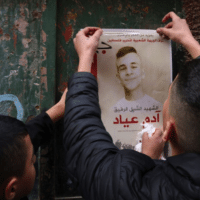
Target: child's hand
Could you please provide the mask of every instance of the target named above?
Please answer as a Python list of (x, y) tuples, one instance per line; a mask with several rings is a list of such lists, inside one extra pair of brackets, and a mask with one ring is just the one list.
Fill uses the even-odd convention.
[(148, 133), (144, 133), (142, 139), (142, 153), (146, 154), (147, 155), (153, 159), (159, 159), (161, 157), (161, 153), (163, 152), (165, 142), (162, 138), (162, 131), (160, 129), (156, 129), (154, 133), (153, 133), (151, 137), (148, 136)]
[(184, 45), (194, 39), (191, 32), (185, 19), (182, 19), (173, 12), (168, 12), (170, 13), (166, 14), (162, 20), (163, 24), (164, 23), (169, 19), (171, 18), (172, 20), (172, 22), (169, 22), (165, 27), (157, 29), (157, 33), (163, 37), (164, 38), (169, 38), (175, 42), (179, 43), (183, 45)]
[(102, 33), (102, 29), (95, 27), (87, 27), (80, 31), (79, 31), (73, 41), (74, 41), (74, 45), (79, 57), (79, 64), (78, 71), (85, 71), (90, 72), (91, 66), (93, 59), (93, 57), (98, 45), (99, 39)]

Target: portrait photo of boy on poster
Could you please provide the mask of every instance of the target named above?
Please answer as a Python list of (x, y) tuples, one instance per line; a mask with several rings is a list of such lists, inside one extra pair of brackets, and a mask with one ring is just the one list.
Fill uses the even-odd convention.
[(99, 46), (97, 50), (97, 57), (96, 61), (97, 71), (97, 79), (99, 87), (99, 99), (102, 112), (102, 120), (106, 129), (111, 135), (116, 146), (122, 149), (128, 148), (133, 149), (138, 142), (138, 134), (144, 127), (144, 123), (149, 123), (158, 128), (162, 128), (162, 110), (163, 104), (168, 94), (168, 88), (172, 81), (172, 70), (171, 47), (171, 41), (162, 39), (154, 30), (126, 30), (116, 29), (112, 30), (104, 29), (104, 32), (100, 39)]

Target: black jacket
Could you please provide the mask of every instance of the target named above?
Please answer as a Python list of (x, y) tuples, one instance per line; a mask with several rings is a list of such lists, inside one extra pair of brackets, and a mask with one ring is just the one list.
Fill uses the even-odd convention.
[(53, 123), (51, 119), (48, 114), (45, 113), (47, 112), (43, 112), (28, 122), (26, 123), (26, 127), (30, 136), (32, 144), (33, 144), (34, 148), (34, 152), (36, 153), (39, 147), (40, 146), (48, 142), (53, 139), (53, 135), (54, 131), (55, 128)]
[[(41, 114), (37, 116), (27, 123), (26, 122), (26, 127), (31, 139), (34, 149), (34, 153), (36, 153), (40, 145), (44, 144), (50, 140), (52, 140), (54, 131), (54, 125), (52, 121), (46, 112), (42, 112)], [(23, 200), (28, 200), (28, 197), (24, 197), (20, 199)]]
[(166, 161), (155, 161), (143, 154), (132, 150), (120, 150), (114, 145), (110, 136), (106, 131), (101, 120), (101, 114), (98, 99), (98, 87), (95, 77), (89, 73), (83, 72), (74, 74), (68, 84), (69, 88), (66, 101), (64, 136), (63, 135), (66, 154), (66, 164), (68, 173), (74, 182), (77, 183), (85, 200), (130, 200), (134, 199), (149, 200), (157, 200), (200, 199), (200, 154), (184, 154), (168, 158)]

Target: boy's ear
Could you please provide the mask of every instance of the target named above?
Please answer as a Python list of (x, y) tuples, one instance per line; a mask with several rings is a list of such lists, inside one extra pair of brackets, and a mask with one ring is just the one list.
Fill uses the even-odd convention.
[(18, 181), (16, 177), (12, 177), (8, 183), (5, 189), (5, 199), (7, 200), (11, 200), (15, 198), (16, 196), (17, 187), (17, 183)]
[(169, 141), (172, 136), (176, 131), (175, 130), (174, 122), (172, 120), (168, 120), (170, 121), (167, 121), (167, 124), (165, 129), (163, 133), (163, 139), (165, 142)]

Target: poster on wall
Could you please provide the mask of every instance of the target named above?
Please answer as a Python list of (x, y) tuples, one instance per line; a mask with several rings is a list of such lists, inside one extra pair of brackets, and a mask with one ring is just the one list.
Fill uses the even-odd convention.
[(138, 133), (142, 131), (147, 123), (152, 125), (157, 128), (161, 128), (163, 123), (162, 118), (162, 113), (163, 103), (167, 98), (169, 86), (172, 81), (172, 70), (171, 47), (171, 42), (160, 37), (155, 30), (146, 30), (130, 29), (126, 30), (118, 29), (103, 29), (103, 34), (100, 39), (99, 44), (92, 68), (92, 72), (97, 78), (99, 89), (99, 100), (102, 113), (102, 120), (106, 129), (112, 137), (115, 145), (122, 149), (128, 148), (133, 150), (138, 141)]

